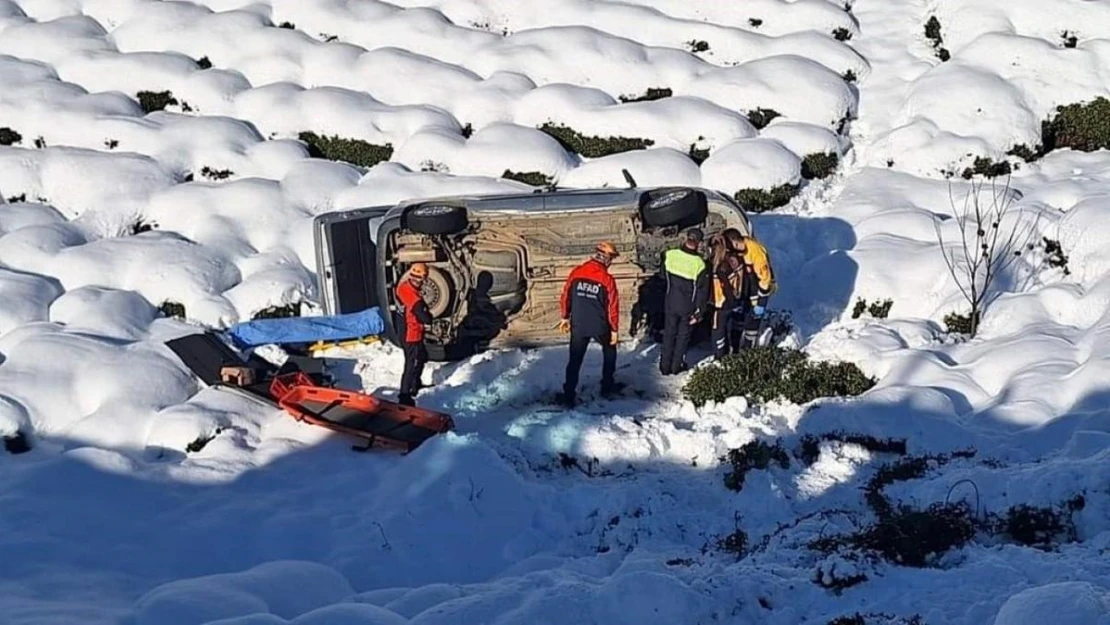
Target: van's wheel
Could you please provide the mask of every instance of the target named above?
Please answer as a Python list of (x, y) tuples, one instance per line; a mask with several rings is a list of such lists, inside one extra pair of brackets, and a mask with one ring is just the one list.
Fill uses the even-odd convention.
[(455, 293), (454, 284), (450, 277), (437, 267), (430, 267), (427, 279), (422, 286), (421, 293), (433, 318), (438, 318), (450, 309)]
[(402, 216), (402, 227), (418, 234), (431, 235), (447, 235), (456, 234), (464, 230), (468, 224), (468, 217), (465, 207), (438, 204), (433, 205), (418, 205), (406, 211)]
[(646, 225), (654, 228), (675, 226), (682, 228), (703, 223), (708, 216), (708, 202), (704, 193), (691, 188), (667, 188), (647, 192), (642, 197), (640, 210), (643, 221)]

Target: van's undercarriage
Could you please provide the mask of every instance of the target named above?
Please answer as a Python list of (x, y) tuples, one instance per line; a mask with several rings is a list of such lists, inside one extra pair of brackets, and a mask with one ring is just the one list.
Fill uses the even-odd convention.
[[(655, 327), (663, 286), (657, 278), (663, 251), (676, 245), (682, 224), (651, 227), (644, 222), (641, 208), (631, 206), (592, 211), (515, 213), (509, 212), (471, 215), (464, 228), (449, 234), (425, 234), (403, 227), (390, 233), (384, 242), (386, 288), (392, 299), (392, 290), (412, 263), (425, 262), (431, 270), (423, 292), (434, 319), (426, 336), (430, 347), (462, 346), (471, 349), (549, 345), (566, 341), (557, 328), (560, 317), (560, 300), (564, 281), (573, 268), (591, 256), (598, 241), (609, 240), (621, 253), (610, 269), (618, 284), (621, 313), (619, 332), (622, 337), (640, 334), (647, 327)], [(739, 216), (727, 208), (706, 209), (704, 203), (698, 224), (708, 237), (730, 226), (747, 228)]]

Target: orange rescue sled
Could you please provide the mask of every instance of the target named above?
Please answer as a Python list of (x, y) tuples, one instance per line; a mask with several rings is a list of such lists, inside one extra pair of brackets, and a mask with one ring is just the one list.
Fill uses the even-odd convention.
[(279, 405), (296, 419), (366, 440), (366, 446), (357, 449), (364, 450), (376, 447), (411, 451), (429, 438), (453, 429), (454, 423), (449, 415), (421, 408), (403, 405), (360, 393), (319, 386), (308, 376), (301, 372), (276, 375), (270, 385), (270, 394), (277, 400)]

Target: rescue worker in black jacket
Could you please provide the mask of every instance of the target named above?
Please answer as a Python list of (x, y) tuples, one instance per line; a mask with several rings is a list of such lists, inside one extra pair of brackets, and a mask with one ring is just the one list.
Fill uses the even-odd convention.
[(700, 322), (706, 310), (710, 292), (710, 272), (706, 262), (699, 252), (699, 248), (704, 239), (704, 234), (699, 228), (692, 228), (685, 233), (681, 247), (667, 251), (664, 255), (662, 268), (666, 285), (664, 305), (664, 332), (659, 367), (662, 374), (669, 375), (680, 373), (689, 368), (684, 360), (693, 326)]

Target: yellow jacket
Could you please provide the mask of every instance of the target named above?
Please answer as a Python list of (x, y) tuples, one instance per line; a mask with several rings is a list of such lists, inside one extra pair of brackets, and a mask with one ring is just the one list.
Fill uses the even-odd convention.
[(758, 287), (761, 294), (771, 294), (776, 288), (775, 278), (766, 248), (752, 237), (744, 237), (746, 249), (744, 256), (744, 263), (750, 267), (758, 281)]

